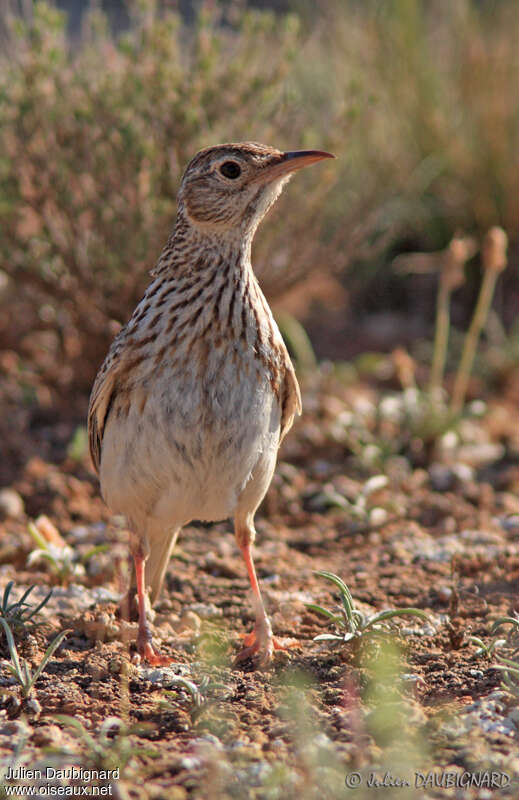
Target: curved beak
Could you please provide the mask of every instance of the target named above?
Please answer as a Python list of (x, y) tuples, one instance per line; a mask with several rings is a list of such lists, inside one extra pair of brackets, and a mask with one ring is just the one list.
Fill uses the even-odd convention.
[(309, 166), (321, 160), (329, 158), (336, 158), (333, 154), (323, 151), (315, 150), (304, 150), (302, 151), (289, 151), (282, 154), (281, 158), (274, 163), (264, 168), (258, 178), (263, 182), (269, 182), (273, 180), (287, 175), (304, 167)]

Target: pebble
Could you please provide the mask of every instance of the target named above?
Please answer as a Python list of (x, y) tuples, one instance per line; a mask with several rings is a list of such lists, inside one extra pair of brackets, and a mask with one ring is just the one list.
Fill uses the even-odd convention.
[(192, 771), (198, 769), (202, 766), (202, 762), (200, 758), (194, 757), (185, 756), (179, 760), (179, 764), (180, 768), (185, 770)]
[(24, 504), (22, 498), (15, 490), (8, 488), (4, 488), (0, 490), (0, 518), (18, 518), (24, 515)]
[(160, 668), (143, 666), (140, 673), (142, 678), (154, 684), (162, 686), (174, 685), (179, 676), (189, 678), (191, 672), (188, 665), (180, 662), (174, 662), (166, 667)]
[(517, 533), (519, 532), (519, 515), (515, 514), (517, 515), (512, 515), (506, 518), (499, 518), (499, 522), (502, 528), (508, 532)]
[(430, 466), (429, 471), (429, 477), (433, 490), (439, 492), (445, 492), (453, 489), (456, 483), (456, 477), (452, 469), (442, 464), (435, 463)]
[(445, 586), (440, 586), (437, 590), (438, 599), (445, 603), (449, 602), (452, 596), (452, 588)]
[(369, 520), (370, 524), (374, 526), (378, 526), (383, 524), (387, 521), (388, 517), (388, 513), (385, 508), (378, 507), (374, 507), (369, 513)]
[(212, 603), (205, 604), (203, 603), (192, 603), (189, 609), (201, 619), (209, 619), (215, 617), (221, 617), (223, 614), (223, 610)]
[(45, 725), (38, 728), (36, 728), (32, 737), (33, 742), (38, 746), (51, 746), (56, 747), (61, 743), (62, 737), (62, 731), (57, 725)]
[(20, 721), (10, 721), (6, 722), (0, 726), (0, 736), (14, 737), (18, 737), (22, 735), (27, 731), (27, 727), (25, 723)]
[(176, 785), (169, 788), (167, 796), (169, 800), (187, 800), (188, 795), (187, 791), (184, 787)]
[(502, 458), (505, 452), (504, 446), (499, 443), (486, 442), (486, 443), (467, 444), (459, 447), (457, 455), (460, 461), (471, 466), (476, 468), (497, 461)]
[(366, 481), (362, 487), (361, 492), (363, 496), (367, 498), (374, 493), (379, 491), (387, 487), (389, 483), (389, 478), (385, 475), (380, 474), (373, 476)]
[(26, 701), (25, 706), (30, 715), (35, 717), (39, 717), (43, 708), (37, 698), (32, 697)]
[(210, 733), (203, 734), (204, 735), (193, 740), (192, 745), (196, 748), (201, 747), (205, 747), (209, 745), (213, 747), (217, 750), (223, 750), (223, 745), (221, 741), (214, 735)]

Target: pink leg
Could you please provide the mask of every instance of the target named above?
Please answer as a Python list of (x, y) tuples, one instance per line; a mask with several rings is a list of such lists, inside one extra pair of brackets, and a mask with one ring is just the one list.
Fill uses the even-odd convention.
[(140, 554), (134, 552), (134, 559), (136, 578), (138, 601), (138, 611), (139, 615), (137, 643), (139, 655), (150, 664), (153, 666), (163, 666), (171, 663), (173, 659), (169, 657), (162, 655), (157, 648), (153, 645), (151, 632), (148, 626), (146, 616), (145, 593), (145, 558)]
[(240, 547), (243, 556), (245, 561), (254, 597), (255, 625), (253, 631), (245, 637), (244, 642), (245, 646), (234, 660), (236, 664), (250, 657), (256, 656), (260, 666), (265, 666), (272, 658), (274, 650), (286, 649), (286, 645), (280, 643), (272, 634), (272, 628), (264, 607), (259, 587), (251, 550), (251, 543), (249, 542)]

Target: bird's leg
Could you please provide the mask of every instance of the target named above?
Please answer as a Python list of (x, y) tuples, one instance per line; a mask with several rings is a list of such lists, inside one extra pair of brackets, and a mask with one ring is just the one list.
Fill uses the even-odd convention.
[(138, 652), (140, 656), (153, 666), (163, 666), (171, 663), (172, 659), (161, 654), (157, 648), (153, 645), (152, 636), (146, 617), (146, 610), (145, 567), (146, 559), (140, 550), (136, 550), (133, 554), (135, 568), (138, 602), (138, 635), (137, 640)]
[(258, 582), (251, 550), (255, 532), (251, 522), (247, 524), (236, 525), (236, 537), (242, 554), (245, 561), (252, 590), (255, 615), (255, 624), (252, 632), (245, 637), (244, 642), (245, 646), (236, 657), (235, 663), (238, 663), (250, 657), (256, 657), (260, 666), (265, 666), (271, 660), (274, 650), (287, 649), (273, 635), (270, 621), (265, 610)]

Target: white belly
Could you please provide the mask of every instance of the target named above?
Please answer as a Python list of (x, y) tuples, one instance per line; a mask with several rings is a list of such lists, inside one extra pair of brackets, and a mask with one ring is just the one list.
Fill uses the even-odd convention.
[(202, 379), (195, 371), (176, 374), (169, 370), (153, 380), (153, 393), (148, 396), (142, 413), (133, 403), (128, 416), (117, 416), (114, 409), (109, 416), (104, 435), (100, 471), (101, 489), (107, 503), (114, 511), (125, 514), (133, 525), (140, 526), (150, 517), (164, 521), (164, 525), (179, 526), (192, 520), (213, 521), (224, 519), (233, 514), (240, 495), (254, 471), (270, 475), (279, 442), (280, 412), (279, 405), (266, 378), (259, 379), (257, 371), (243, 371), (237, 381), (236, 367), (232, 363), (218, 375), (207, 375)]

